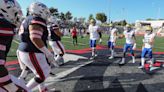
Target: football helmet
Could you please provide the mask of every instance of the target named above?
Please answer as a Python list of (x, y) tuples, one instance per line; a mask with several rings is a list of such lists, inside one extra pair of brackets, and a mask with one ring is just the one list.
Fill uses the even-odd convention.
[(112, 27), (115, 26), (111, 23), (110, 22), (109, 27)]
[(35, 15), (40, 17), (47, 21), (50, 15), (50, 12), (47, 6), (44, 4), (40, 2), (36, 2), (32, 3), (29, 7), (29, 14), (31, 15)]
[(95, 19), (91, 19), (90, 22), (90, 24), (96, 24), (96, 20)]
[(56, 17), (52, 16), (51, 15), (48, 19), (48, 23), (53, 23), (57, 24), (57, 21)]
[(19, 4), (16, 0), (0, 0), (1, 4), (0, 2), (0, 16), (4, 18), (10, 22), (11, 23), (17, 26), (19, 26), (22, 20), (22, 16), (23, 16), (21, 8)]
[(153, 32), (153, 28), (150, 26), (146, 26), (145, 29), (146, 33), (151, 34)]

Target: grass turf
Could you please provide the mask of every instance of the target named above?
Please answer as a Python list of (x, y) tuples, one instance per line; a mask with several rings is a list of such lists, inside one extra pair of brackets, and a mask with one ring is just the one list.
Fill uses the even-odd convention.
[[(65, 36), (62, 38), (62, 42), (67, 50), (76, 50), (80, 49), (89, 48), (89, 37), (88, 35), (83, 38), (79, 37), (78, 38), (78, 46), (74, 46), (72, 43), (72, 38), (69, 36)], [(16, 53), (17, 47), (18, 49), (18, 44), (16, 39), (14, 39), (12, 43), (12, 45), (9, 53), (8, 54), (7, 61), (16, 60), (17, 60)], [(153, 50), (153, 52), (164, 52), (164, 47), (163, 49), (164, 45), (164, 38), (162, 38), (156, 37), (155, 40), (155, 44)], [(137, 39), (137, 48), (141, 49), (142, 45), (142, 41), (143, 37), (142, 36), (138, 36), (136, 37)], [(103, 39), (102, 45), (106, 45), (105, 46), (107, 45), (108, 35), (104, 34), (103, 35), (102, 41)], [(119, 46), (123, 46), (125, 42), (125, 39), (118, 39), (116, 45)]]

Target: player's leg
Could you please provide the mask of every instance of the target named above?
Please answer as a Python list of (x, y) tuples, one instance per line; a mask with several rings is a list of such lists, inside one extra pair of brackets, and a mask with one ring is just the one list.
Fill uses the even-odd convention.
[(96, 55), (96, 40), (90, 40), (90, 46), (92, 50), (92, 55), (90, 59), (94, 59)]
[(109, 59), (113, 59), (114, 57), (114, 43), (112, 42), (108, 42), (108, 48), (110, 49), (111, 55), (109, 58)]
[(102, 41), (102, 34), (103, 33), (99, 32), (99, 42), (101, 45)]
[(5, 37), (1, 37), (0, 40), (0, 87), (10, 92), (16, 92), (19, 88), (14, 84), (9, 75), (9, 73), (6, 67), (5, 66), (6, 58), (7, 54), (9, 51), (11, 44), (12, 36), (10, 40), (9, 37), (7, 41)]
[(72, 38), (73, 44), (75, 46), (76, 39), (74, 35)]
[(125, 44), (123, 49), (123, 53), (122, 60), (119, 64), (125, 64), (125, 59), (126, 53), (129, 47), (129, 45), (127, 44)]
[(153, 59), (153, 55), (152, 50), (150, 47), (148, 50), (148, 53), (150, 61), (150, 68), (153, 64), (153, 60), (151, 59)]
[(22, 71), (19, 77), (19, 79), (24, 80), (28, 73), (28, 70), (25, 64), (21, 61), (20, 56), (21, 58), (21, 53), (20, 55), (19, 50), (17, 50), (17, 56), (20, 67), (20, 68)]
[(147, 49), (145, 47), (143, 50), (142, 48), (141, 60), (141, 66), (137, 67), (140, 68), (144, 68), (145, 61), (145, 57), (147, 53)]
[(77, 36), (74, 37), (75, 41), (75, 45), (78, 45)]
[(21, 80), (16, 78), (15, 76), (10, 75), (11, 79), (15, 85), (19, 88), (19, 91), (16, 92), (33, 92), (31, 90), (27, 88), (25, 83), (23, 83), (25, 82)]
[(56, 49), (55, 47), (57, 55), (55, 59), (55, 60), (59, 62), (60, 65), (64, 64), (64, 61), (63, 57), (65, 53), (65, 49), (63, 45), (60, 41), (56, 41)]
[[(30, 80), (27, 85), (28, 88), (31, 89), (32, 89), (40, 84), (42, 84), (48, 76), (50, 72), (50, 67), (47, 62), (45, 55), (42, 53), (26, 53), (19, 51), (19, 53), (23, 56), (21, 57), (20, 57), (22, 61), (35, 75), (35, 77)], [(40, 88), (42, 87), (39, 88), (40, 90), (46, 88), (44, 87)]]
[(54, 54), (54, 59), (58, 53), (55, 52), (58, 52), (56, 49), (57, 46), (56, 41), (49, 41), (49, 45), (50, 45), (52, 49)]
[(132, 58), (132, 63), (135, 63), (135, 53), (134, 55), (133, 45), (130, 45), (130, 51)]

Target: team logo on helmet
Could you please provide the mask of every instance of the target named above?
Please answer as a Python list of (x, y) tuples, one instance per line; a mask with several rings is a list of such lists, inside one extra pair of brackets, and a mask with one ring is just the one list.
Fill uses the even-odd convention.
[(14, 7), (15, 5), (15, 1), (13, 0), (4, 0), (4, 1), (8, 7)]
[(45, 8), (47, 8), (47, 6), (41, 3), (39, 3), (38, 6)]

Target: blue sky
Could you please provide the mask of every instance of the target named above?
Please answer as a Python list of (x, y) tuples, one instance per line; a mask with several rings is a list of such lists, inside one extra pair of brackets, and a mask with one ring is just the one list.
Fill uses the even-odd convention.
[(147, 18), (164, 18), (164, 0), (17, 0), (20, 4), (23, 9), (24, 13), (25, 13), (27, 7), (34, 1), (39, 1), (46, 4), (48, 7), (52, 7), (59, 8), (57, 9), (61, 12), (64, 12), (71, 11), (73, 15), (73, 16), (80, 17), (84, 17), (89, 18), (87, 17), (91, 14), (95, 15), (98, 12), (102, 12), (106, 13), (107, 16), (110, 16), (111, 20), (120, 20), (125, 19), (129, 22), (135, 22), (135, 20), (143, 20)]

